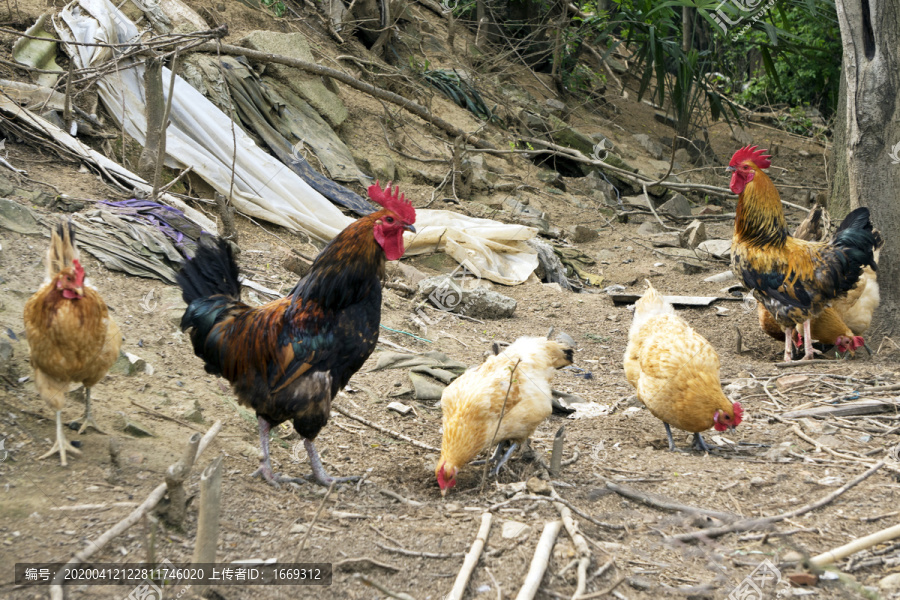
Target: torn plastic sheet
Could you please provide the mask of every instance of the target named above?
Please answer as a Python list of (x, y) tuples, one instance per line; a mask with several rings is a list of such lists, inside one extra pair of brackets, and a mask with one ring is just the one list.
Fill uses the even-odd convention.
[[(232, 173), (231, 169), (235, 139), (238, 147), (235, 160), (233, 205), (242, 213), (295, 230), (301, 230), (320, 240), (329, 241), (351, 222), (341, 211), (277, 159), (260, 148), (237, 126), (233, 130), (230, 118), (180, 77), (176, 77), (166, 144), (166, 165), (175, 168), (193, 167), (193, 171), (220, 193), (228, 196)], [(444, 251), (461, 263), (468, 259), (481, 277), (503, 284), (512, 285), (524, 282), (538, 264), (536, 252), (524, 242), (537, 234), (533, 228), (468, 217), (454, 212), (417, 210), (416, 235), (406, 233), (407, 255)], [(76, 0), (61, 11), (54, 23), (66, 51), (80, 69), (95, 67), (113, 58), (114, 47), (75, 45), (67, 42), (116, 44), (138, 39), (140, 34), (134, 23), (107, 0)], [(127, 58), (97, 82), (100, 97), (112, 118), (126, 121), (120, 124), (130, 136), (141, 144), (145, 143), (146, 120), (144, 111), (143, 64)], [(164, 93), (168, 94), (171, 71), (163, 68)]]

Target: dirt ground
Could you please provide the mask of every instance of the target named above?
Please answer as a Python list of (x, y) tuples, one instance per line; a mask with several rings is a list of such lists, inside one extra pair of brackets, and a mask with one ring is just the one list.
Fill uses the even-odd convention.
[[(221, 420), (224, 427), (194, 468), (187, 491), (196, 495), (200, 471), (216, 456), (224, 456), (219, 562), (273, 558), (280, 562), (326, 562), (335, 565), (330, 588), (217, 586), (210, 597), (227, 599), (313, 597), (360, 599), (388, 598), (362, 578), (418, 600), (440, 600), (449, 592), (486, 509), (494, 513), (494, 525), (466, 598), (512, 598), (520, 588), (544, 524), (560, 517), (556, 507), (545, 501), (510, 499), (531, 476), (547, 477), (535, 463), (520, 457), (482, 488), (480, 468), (463, 470), (457, 486), (442, 500), (434, 478), (435, 454), (335, 413), (316, 441), (326, 466), (333, 475), (363, 475), (362, 483), (336, 486), (322, 507), (325, 489), (310, 485), (272, 488), (249, 476), (258, 466), (258, 438), (254, 415), (237, 406), (224, 380), (206, 374), (177, 325), (174, 287), (109, 271), (87, 254), (84, 262), (89, 278), (108, 303), (125, 336), (124, 349), (151, 364), (153, 374), (111, 373), (92, 390), (96, 420), (107, 434), (66, 432), (84, 451), (63, 469), (55, 459), (36, 460), (53, 443), (54, 414), (37, 396), (30, 378), (21, 307), (43, 281), (46, 238), (0, 230), (0, 334), (13, 345), (12, 373), (0, 381), (0, 596), (11, 599), (46, 598), (46, 588), (12, 586), (14, 562), (64, 562), (125, 516), (160, 483), (191, 435)], [(745, 517), (776, 516), (827, 496), (885, 457), (900, 443), (897, 414), (789, 421), (779, 416), (794, 409), (859, 397), (892, 398), (867, 388), (900, 383), (897, 346), (877, 335), (867, 340), (875, 355), (785, 369), (775, 368), (783, 346), (760, 332), (754, 306), (724, 301), (678, 312), (718, 349), (726, 392), (745, 407), (744, 421), (733, 433), (707, 434), (713, 453), (669, 452), (663, 425), (638, 403), (621, 367), (631, 313), (594, 287), (576, 295), (532, 279), (517, 287), (492, 286), (518, 302), (513, 318), (475, 322), (448, 315), (426, 327), (415, 316), (416, 299), (385, 289), (382, 324), (414, 335), (382, 330), (383, 338), (417, 352), (437, 350), (471, 365), (479, 364), (492, 342), (545, 334), (551, 326), (570, 334), (578, 344), (575, 367), (559, 372), (553, 386), (609, 408), (605, 415), (578, 420), (554, 414), (536, 431), (531, 447), (547, 462), (555, 431), (565, 424), (565, 465), (553, 487), (587, 517), (575, 516), (591, 551), (587, 594), (610, 589), (618, 598), (774, 598), (788, 586), (769, 583), (760, 596), (730, 596), (767, 559), (785, 576), (806, 571), (795, 563), (896, 523), (900, 479), (885, 467), (824, 506), (768, 527), (685, 544), (669, 537), (710, 526), (709, 519), (651, 507), (609, 491), (607, 481), (699, 508)], [(704, 277), (729, 269), (725, 262), (706, 261), (702, 273), (686, 275), (666, 248), (655, 249), (636, 229), (653, 216), (633, 216), (624, 224), (589, 196), (549, 192), (537, 182), (538, 167), (524, 159), (507, 161), (491, 156), (487, 164), (502, 165), (507, 177), (537, 185), (534, 191), (482, 193), (479, 201), (499, 204), (510, 195), (544, 212), (549, 223), (565, 231), (578, 223), (599, 231), (598, 240), (573, 245), (598, 261), (592, 271), (631, 293), (642, 293), (645, 278), (666, 294), (721, 296), (724, 284), (703, 282)], [(440, 407), (396, 394), (411, 387), (405, 370), (369, 371), (381, 347), (335, 402), (347, 411), (436, 448), (440, 446)], [(672, 131), (653, 119), (654, 108), (635, 101), (633, 89), (625, 99), (610, 91), (606, 107), (580, 106), (569, 119), (584, 131), (604, 131), (627, 159), (647, 158), (631, 134), (663, 138)], [(182, 531), (140, 522), (92, 557), (94, 563), (122, 563), (148, 561), (151, 537), (157, 561), (190, 562), (197, 525), (197, 502), (191, 502)], [(305, 236), (239, 218), (241, 266), (267, 287), (288, 291), (297, 279), (280, 265), (291, 248), (314, 254)], [(822, 145), (766, 127), (749, 127), (754, 143), (778, 148), (773, 171), (788, 200), (826, 187)], [(873, 597), (880, 580), (898, 570), (900, 546), (886, 544), (838, 563), (841, 578), (826, 574), (813, 586), (791, 588), (787, 593), (824, 599)], [(29, 171), (29, 176), (87, 202), (120, 197), (94, 175), (33, 147), (7, 139), (8, 161)], [(341, 87), (352, 116), (342, 130), (346, 141), (386, 152), (378, 102)], [(570, 598), (575, 590), (577, 549), (564, 530), (555, 545), (537, 598)], [(272, 445), (273, 468), (297, 476), (310, 471), (306, 454), (290, 429), (281, 429)], [(401, 138), (446, 158), (445, 143), (412, 121), (399, 129)], [(223, 13), (235, 37), (267, 23), (236, 2)], [(469, 131), (478, 126), (470, 114), (436, 96), (431, 109)], [(69, 587), (68, 598), (124, 598), (131, 590), (113, 586)], [(725, 124), (709, 127), (712, 145), (723, 165), (737, 146)], [(680, 177), (725, 187), (727, 180), (722, 168), (686, 166)], [(450, 272), (456, 265), (445, 256), (403, 259), (429, 275)], [(420, 178), (399, 182), (419, 207), (429, 202), (434, 185)], [(120, 412), (150, 429), (154, 437), (136, 438), (116, 430)], [(706, 220), (709, 238), (730, 239), (730, 220)], [(733, 213), (734, 201), (691, 196), (696, 214), (709, 202)], [(112, 435), (123, 443), (122, 465), (113, 468), (107, 446)], [(780, 376), (806, 374), (800, 386), (781, 391), (773, 384)], [(385, 408), (394, 399), (415, 407), (415, 413), (404, 417)], [(71, 398), (64, 411), (65, 422), (81, 417), (82, 404)], [(540, 102), (550, 95), (531, 79), (522, 83)], [(44, 5), (19, 3), (25, 15), (37, 15)], [(336, 54), (319, 32), (317, 52)], [(196, 406), (203, 414), (200, 424), (183, 419)], [(676, 431), (676, 444), (687, 450), (691, 437)], [(448, 166), (425, 165), (441, 178)], [(506, 145), (499, 129), (486, 135)], [(482, 214), (464, 200), (459, 210)], [(107, 504), (104, 508), (71, 509), (85, 504)], [(47, 189), (32, 182), (21, 182), (26, 189)], [(794, 224), (804, 213), (789, 209)]]

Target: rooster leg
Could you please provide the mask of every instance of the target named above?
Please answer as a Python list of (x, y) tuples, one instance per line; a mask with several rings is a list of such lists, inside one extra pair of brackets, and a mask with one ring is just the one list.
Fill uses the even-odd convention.
[(64, 435), (62, 424), (61, 411), (56, 411), (57, 438), (55, 444), (50, 450), (38, 458), (41, 460), (53, 455), (59, 453), (61, 460), (61, 466), (67, 467), (66, 452), (68, 451), (75, 455), (80, 455), (81, 451), (71, 445)]
[[(500, 459), (498, 460), (496, 465), (491, 469), (490, 474), (492, 476), (497, 476), (500, 470), (509, 459), (514, 451), (518, 448), (518, 443), (512, 442), (509, 447)], [(498, 445), (498, 452), (501, 446)]]
[(804, 329), (804, 345), (805, 353), (801, 360), (810, 360), (815, 358), (815, 351), (812, 346), (811, 327), (810, 320), (806, 320), (803, 325)]
[(706, 452), (710, 452), (710, 449), (703, 439), (700, 433), (698, 432), (694, 434), (692, 446), (693, 449), (700, 451)]
[(793, 356), (793, 341), (794, 327), (789, 327), (784, 329), (785, 337), (785, 341), (784, 362), (788, 363), (792, 362)]
[(308, 439), (304, 439), (304, 444), (308, 454), (313, 471), (313, 477), (318, 484), (328, 487), (335, 483), (353, 482), (358, 481), (362, 478), (357, 476), (335, 478), (328, 475), (323, 466), (319, 455), (313, 441)]
[(82, 421), (83, 421), (78, 431), (79, 434), (83, 434), (88, 427), (92, 427), (101, 434), (106, 434), (97, 425), (91, 414), (91, 409), (90, 388), (85, 387), (85, 413)]
[(677, 451), (674, 440), (672, 434), (671, 429), (669, 424), (664, 422), (664, 425), (666, 430), (669, 446), (669, 450), (673, 452)]

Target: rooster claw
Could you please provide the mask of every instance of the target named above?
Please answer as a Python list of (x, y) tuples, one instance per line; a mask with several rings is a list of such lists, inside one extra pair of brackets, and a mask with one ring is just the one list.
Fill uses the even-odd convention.
[(260, 468), (251, 475), (252, 478), (261, 478), (278, 490), (281, 488), (281, 484), (295, 484), (306, 483), (306, 479), (288, 477), (281, 473), (277, 474), (273, 473), (271, 469), (260, 465)]

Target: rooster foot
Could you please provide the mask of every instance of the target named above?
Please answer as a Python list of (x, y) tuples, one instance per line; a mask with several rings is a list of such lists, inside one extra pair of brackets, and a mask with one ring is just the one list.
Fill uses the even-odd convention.
[(306, 479), (288, 477), (282, 474), (275, 474), (271, 468), (263, 465), (258, 468), (251, 476), (253, 478), (261, 478), (277, 489), (280, 489), (281, 484), (295, 484), (306, 483)]
[(325, 470), (323, 466), (319, 455), (312, 440), (304, 439), (304, 445), (308, 454), (313, 472), (308, 478), (314, 483), (327, 487), (340, 483), (351, 482), (356, 482), (360, 480), (361, 476), (339, 477), (331, 477)]

